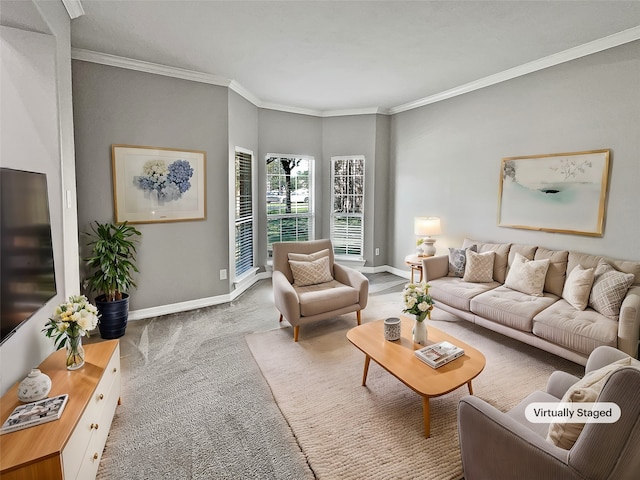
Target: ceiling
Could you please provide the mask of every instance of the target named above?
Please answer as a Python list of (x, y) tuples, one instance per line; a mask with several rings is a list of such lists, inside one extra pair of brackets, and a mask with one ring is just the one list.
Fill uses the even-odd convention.
[(509, 70), (627, 30), (625, 41), (640, 39), (640, 1), (236, 1), (190, 0), (144, 1), (80, 0), (85, 14), (71, 21), (72, 47), (218, 76), (230, 81), (264, 106), (280, 106), (320, 112), (374, 109), (387, 112)]

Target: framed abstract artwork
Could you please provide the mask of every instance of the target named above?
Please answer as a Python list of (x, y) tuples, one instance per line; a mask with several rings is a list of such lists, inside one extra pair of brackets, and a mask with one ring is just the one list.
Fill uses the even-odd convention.
[(112, 160), (115, 218), (117, 223), (148, 223), (202, 220), (206, 218), (206, 153), (202, 151), (178, 150), (168, 148), (124, 145), (112, 145)]
[(498, 226), (544, 231), (595, 236), (603, 236), (609, 166), (609, 150), (595, 150), (591, 151), (503, 158), (501, 168), (498, 217)]

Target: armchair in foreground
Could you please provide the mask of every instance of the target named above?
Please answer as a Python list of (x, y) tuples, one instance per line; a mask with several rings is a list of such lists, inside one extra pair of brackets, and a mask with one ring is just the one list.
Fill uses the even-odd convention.
[(294, 341), (298, 341), (300, 325), (331, 318), (347, 313), (356, 312), (358, 326), (361, 322), (361, 310), (366, 307), (368, 299), (368, 280), (364, 275), (357, 271), (334, 262), (333, 243), (328, 239), (300, 242), (278, 242), (273, 244), (273, 273), (272, 278), (275, 306), (280, 312), (280, 322), (285, 318), (294, 328)]
[[(465, 480), (516, 478), (520, 480), (588, 479), (627, 480), (636, 479), (640, 470), (640, 404), (637, 397), (640, 390), (640, 362), (613, 347), (601, 346), (593, 351), (587, 361), (584, 380), (596, 378), (599, 372), (613, 372), (601, 376), (600, 384), (604, 384), (600, 393), (590, 391), (591, 401), (616, 403), (620, 408), (621, 416), (615, 423), (586, 423), (572, 446), (564, 450), (548, 439), (549, 423), (530, 423), (525, 416), (526, 406), (533, 402), (558, 402), (574, 392), (588, 392), (592, 387), (578, 384), (579, 379), (565, 372), (554, 372), (548, 380), (546, 392), (536, 391), (509, 412), (503, 413), (476, 396), (466, 396), (461, 399), (458, 410), (459, 434)], [(560, 424), (560, 429), (566, 433), (573, 423)], [(628, 364), (611, 368), (614, 362)]]

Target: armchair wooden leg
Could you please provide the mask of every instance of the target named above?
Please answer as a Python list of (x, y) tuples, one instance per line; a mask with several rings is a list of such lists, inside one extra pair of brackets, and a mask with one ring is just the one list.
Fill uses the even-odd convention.
[(298, 338), (300, 326), (298, 325), (299, 326), (294, 326), (294, 342), (298, 342)]
[(357, 316), (357, 325), (361, 325), (361, 310), (359, 310), (356, 312)]
[(283, 320), (283, 314), (280, 314), (279, 321), (280, 322), (284, 321)]

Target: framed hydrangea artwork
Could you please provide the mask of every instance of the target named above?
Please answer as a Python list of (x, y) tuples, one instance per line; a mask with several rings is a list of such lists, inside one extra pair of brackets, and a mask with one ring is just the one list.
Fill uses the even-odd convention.
[(594, 236), (602, 236), (604, 227), (609, 165), (609, 150), (594, 150), (590, 151), (503, 158), (501, 170), (498, 221), (499, 226), (553, 232)]
[(204, 151), (170, 149), (170, 148), (123, 145), (112, 145), (112, 157), (115, 217), (117, 223), (127, 222), (132, 223), (151, 223), (202, 220), (206, 218), (206, 155)]

